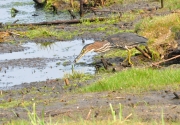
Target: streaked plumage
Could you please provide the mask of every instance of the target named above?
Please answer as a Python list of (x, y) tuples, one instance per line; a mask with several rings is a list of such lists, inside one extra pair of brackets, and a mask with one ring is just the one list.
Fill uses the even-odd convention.
[(73, 61), (76, 62), (84, 55), (88, 52), (89, 52), (93, 51), (98, 53), (105, 52), (111, 49), (112, 48), (117, 48), (124, 49), (128, 50), (136, 46), (141, 45), (139, 44), (146, 45), (147, 43), (147, 39), (134, 33), (119, 33), (117, 34), (116, 34), (109, 36), (106, 40), (102, 41), (96, 41), (93, 43), (85, 45), (78, 56), (77, 55), (76, 59)]

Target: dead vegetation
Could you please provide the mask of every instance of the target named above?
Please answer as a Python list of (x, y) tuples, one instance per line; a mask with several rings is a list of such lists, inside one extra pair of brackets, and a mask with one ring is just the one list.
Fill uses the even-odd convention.
[[(141, 29), (139, 33), (140, 34), (148, 38), (149, 40), (149, 47), (154, 51), (154, 55), (156, 59), (161, 58), (159, 59), (164, 59), (165, 56), (169, 54), (169, 52), (178, 48), (178, 43), (176, 38), (174, 38), (178, 36), (174, 34), (177, 34), (179, 31), (179, 24), (177, 20), (180, 20), (180, 18), (179, 14), (173, 13), (169, 13), (171, 14), (166, 15), (162, 17), (163, 16), (154, 16), (153, 19), (149, 18), (144, 19), (140, 24), (140, 26), (139, 28)], [(174, 30), (175, 28), (176, 30), (176, 31)]]
[(0, 34), (0, 42), (3, 42), (7, 40), (7, 39), (11, 34), (9, 32), (5, 32), (1, 31)]

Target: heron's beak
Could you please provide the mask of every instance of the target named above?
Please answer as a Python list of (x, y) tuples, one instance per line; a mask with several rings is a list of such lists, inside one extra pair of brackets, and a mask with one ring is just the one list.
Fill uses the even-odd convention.
[(78, 63), (77, 62), (81, 57), (85, 55), (85, 53), (81, 51), (81, 53), (75, 58), (74, 63)]
[(94, 50), (95, 49), (90, 49), (92, 50), (88, 51), (89, 49), (88, 46), (89, 48), (91, 44), (88, 44), (84, 46), (79, 55), (75, 58), (74, 63), (78, 63), (76, 62), (87, 53)]

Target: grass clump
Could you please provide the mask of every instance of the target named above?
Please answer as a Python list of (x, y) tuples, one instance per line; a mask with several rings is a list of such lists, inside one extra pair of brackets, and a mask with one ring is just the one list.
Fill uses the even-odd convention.
[(89, 92), (102, 91), (106, 91), (110, 90), (111, 91), (116, 90), (120, 90), (125, 91), (129, 90), (132, 92), (141, 92), (151, 90), (158, 90), (163, 88), (167, 86), (168, 85), (170, 85), (175, 88), (177, 87), (179, 82), (180, 82), (180, 75), (179, 77), (180, 70), (176, 69), (165, 69), (161, 70), (149, 69), (129, 69), (115, 74), (110, 77), (96, 82), (85, 88), (81, 89), (82, 92)]
[(165, 2), (165, 7), (171, 10), (175, 9), (179, 9), (180, 7), (179, 0), (167, 0), (163, 1)]
[[(131, 124), (140, 125), (150, 125), (154, 124), (157, 125), (161, 124), (164, 125), (165, 123), (167, 124), (169, 123), (164, 121), (163, 111), (162, 109), (161, 117), (161, 121), (157, 121), (155, 120), (146, 122), (140, 119), (135, 119), (133, 118), (129, 119), (132, 115), (132, 113), (125, 117), (123, 117), (123, 109), (121, 104), (119, 104), (119, 112), (117, 115), (111, 103), (109, 104), (111, 112), (111, 114), (113, 118), (109, 118), (105, 120), (95, 120), (97, 119), (90, 120), (86, 120), (81, 117), (75, 120), (73, 119), (74, 120), (69, 119), (65, 119), (65, 117), (62, 118), (61, 123), (59, 119), (53, 119), (53, 117), (49, 116), (49, 119), (44, 117), (44, 109), (41, 113), (41, 115), (39, 114), (38, 116), (36, 109), (36, 104), (34, 103), (33, 102), (32, 111), (25, 107), (26, 111), (27, 111), (28, 119), (24, 120), (23, 119), (19, 120), (19, 119), (9, 121), (4, 124), (11, 125), (70, 125), (68, 124), (75, 125), (102, 125), (106, 124), (111, 125), (122, 125), (120, 124), (127, 125)], [(177, 125), (180, 123), (176, 122), (168, 122), (173, 125)], [(16, 115), (15, 111), (14, 114)]]
[(161, 16), (153, 17), (153, 19), (149, 18), (146, 18), (140, 22), (140, 23), (136, 25), (136, 30), (140, 29), (139, 35), (140, 33), (141, 35), (146, 37), (150, 39), (150, 41), (154, 41), (159, 40), (157, 39), (163, 36), (164, 36), (163, 38), (168, 34), (172, 27), (177, 26), (179, 26), (180, 18), (178, 15), (179, 14), (170, 14), (162, 17)]
[(51, 27), (32, 27), (34, 28), (30, 28), (26, 33), (26, 36), (30, 38), (30, 39), (39, 38), (47, 38), (52, 37), (56, 38), (60, 40), (65, 40), (63, 39), (69, 40), (78, 35), (78, 32), (76, 31), (57, 31), (53, 29), (55, 28)]
[[(177, 46), (177, 44), (175, 40), (176, 32), (174, 32), (174, 29), (178, 30), (176, 29), (179, 27), (180, 17), (178, 14), (175, 13), (164, 16), (155, 16), (152, 18), (146, 17), (148, 18), (143, 19), (141, 22), (136, 25), (135, 30), (135, 31), (139, 31), (138, 34), (139, 34), (147, 38), (148, 38), (148, 45), (152, 52), (152, 55), (154, 60), (158, 59), (163, 58), (163, 57), (169, 49), (176, 48)], [(177, 28), (174, 28), (175, 27)]]
[(58, 125), (58, 122), (57, 121), (55, 122), (52, 121), (51, 117), (49, 117), (49, 121), (48, 122), (45, 120), (44, 111), (42, 111), (41, 115), (42, 113), (41, 117), (39, 116), (38, 115), (36, 111), (36, 105), (37, 104), (33, 103), (32, 109), (32, 113), (28, 108), (25, 107), (26, 110), (28, 115), (29, 120), (13, 120), (9, 122), (5, 123), (8, 125)]
[(28, 37), (32, 39), (32, 38), (43, 37), (48, 38), (46, 37), (55, 36), (59, 36), (56, 34), (58, 33), (45, 27), (36, 27), (32, 29), (29, 29), (26, 34), (27, 36)]
[(0, 109), (5, 109), (17, 107), (23, 106), (27, 106), (32, 104), (32, 102), (30, 101), (21, 101), (12, 99), (11, 101), (6, 101), (6, 100), (1, 102), (0, 107)]
[(92, 78), (93, 76), (90, 74), (86, 74), (82, 72), (78, 71), (74, 71), (71, 73), (66, 73), (64, 76), (64, 78), (67, 78), (71, 80), (80, 79), (82, 81), (88, 80)]

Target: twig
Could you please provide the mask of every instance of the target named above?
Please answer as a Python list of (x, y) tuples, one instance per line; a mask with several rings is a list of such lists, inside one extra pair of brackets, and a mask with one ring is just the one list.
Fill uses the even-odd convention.
[(156, 66), (162, 63), (175, 59), (180, 57), (180, 55), (176, 55), (178, 56), (175, 56), (166, 60), (164, 60), (154, 63), (151, 64), (155, 66)]
[(162, 66), (157, 65), (159, 64), (154, 64), (152, 63), (151, 67), (154, 66), (158, 68), (162, 68)]
[(16, 20), (11, 24), (14, 24), (18, 22), (20, 20), (18, 19)]
[(130, 113), (122, 122), (128, 121), (126, 120), (133, 115), (132, 114), (132, 113)]
[(86, 118), (86, 120), (88, 120), (90, 116), (92, 110), (90, 109)]
[(150, 59), (152, 58), (145, 52), (138, 47), (136, 46), (135, 48), (139, 51), (146, 57)]
[(117, 99), (125, 99), (125, 97), (114, 97)]
[(66, 86), (68, 86), (70, 84), (68, 79), (67, 77), (64, 81)]
[(152, 57), (152, 53), (148, 47), (146, 45), (145, 48), (146, 49), (148, 54)]

